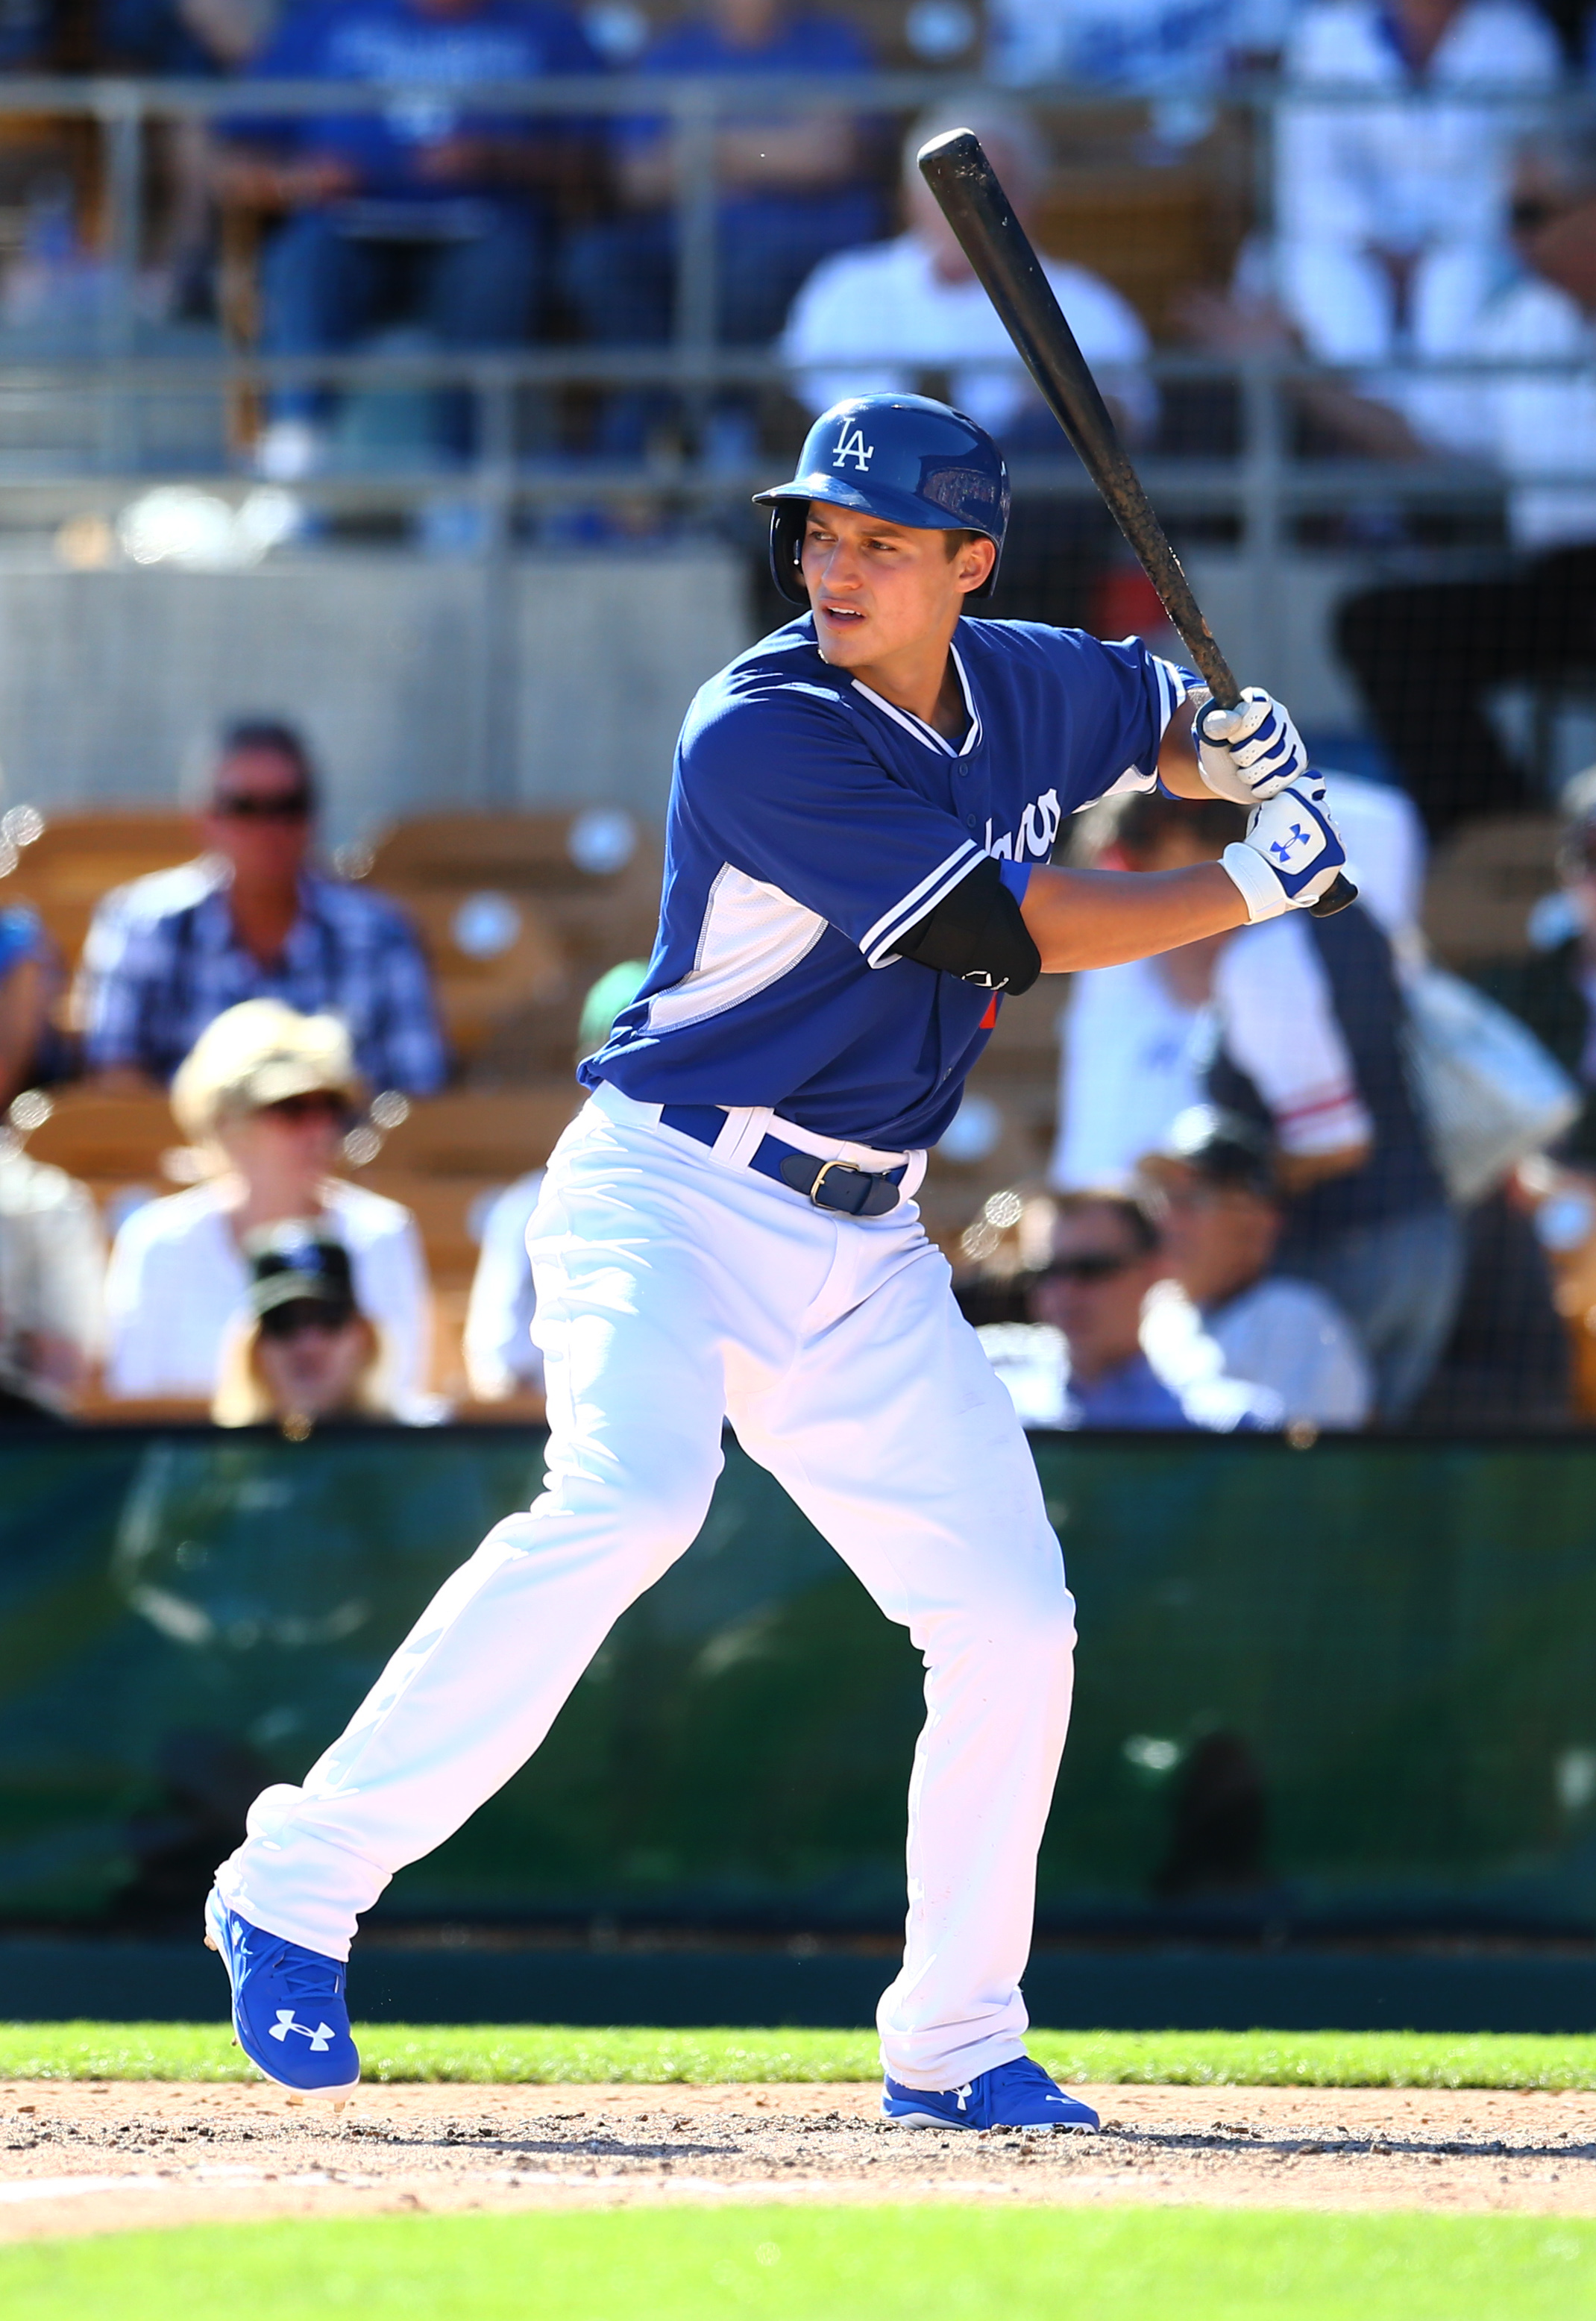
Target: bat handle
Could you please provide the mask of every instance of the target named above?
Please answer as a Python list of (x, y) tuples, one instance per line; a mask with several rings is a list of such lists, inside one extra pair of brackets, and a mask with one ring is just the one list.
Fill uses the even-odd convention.
[(1332, 886), (1320, 898), (1309, 906), (1311, 915), (1321, 918), (1334, 915), (1357, 900), (1359, 889), (1343, 874), (1338, 874)]

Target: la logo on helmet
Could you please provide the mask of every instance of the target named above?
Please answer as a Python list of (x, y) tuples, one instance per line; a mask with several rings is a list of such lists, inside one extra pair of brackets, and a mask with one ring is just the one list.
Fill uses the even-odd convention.
[(839, 468), (850, 459), (853, 460), (860, 473), (867, 470), (875, 448), (864, 442), (862, 428), (856, 425), (850, 430), (849, 423), (844, 419), (831, 464)]

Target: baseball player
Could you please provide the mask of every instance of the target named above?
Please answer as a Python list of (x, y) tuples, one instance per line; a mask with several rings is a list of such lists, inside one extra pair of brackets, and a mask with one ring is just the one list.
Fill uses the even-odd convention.
[[(776, 584), (804, 613), (707, 682), (689, 707), (675, 762), (659, 938), (641, 995), (580, 1074), (591, 1098), (556, 1147), (529, 1233), (550, 1421), (546, 1488), (531, 1511), (506, 1518), (445, 1584), (304, 1786), (267, 1789), (207, 1903), (207, 1936), (228, 1967), (239, 2043), (266, 2074), (293, 2089), (338, 2097), (359, 2077), (343, 1993), (351, 1935), (396, 1870), (439, 1845), (531, 1755), (616, 1618), (689, 1546), (710, 1505), (726, 1418), (924, 1656), (927, 1712), (909, 1789), (905, 1958), (879, 2009), (887, 2118), (912, 2126), (1096, 2129), (1097, 2118), (1026, 2058), (1020, 1980), (1030, 1946), (1035, 1860), (1067, 1729), (1074, 1608), (1015, 1408), (951, 1297), (949, 1268), (921, 1226), (913, 1195), (1002, 1004), (1039, 975), (1143, 956), (1313, 901), (1345, 859), (1287, 713), (1255, 688), (1232, 711), (1203, 710), (1194, 759), (1183, 738), (1200, 685), (1134, 641), (965, 616), (991, 588), (1009, 510), (1008, 478), (993, 440), (947, 405), (902, 394), (847, 400), (816, 422), (792, 480), (765, 493)], [(1047, 868), (1061, 826), (1081, 806), (1161, 777), (1182, 796), (1211, 790), (1256, 809), (1222, 860), (1152, 877)]]

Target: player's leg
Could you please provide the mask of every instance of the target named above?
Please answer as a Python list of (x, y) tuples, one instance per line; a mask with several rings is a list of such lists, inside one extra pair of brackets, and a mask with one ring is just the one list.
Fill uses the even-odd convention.
[(914, 1225), (840, 1225), (837, 1266), (787, 1378), (767, 1390), (748, 1392), (734, 1368), (727, 1375), (732, 1416), (743, 1447), (772, 1470), (892, 1618), (905, 1625), (926, 1659), (926, 1723), (917, 1746), (909, 1798), (907, 1925), (903, 1970), (883, 1998), (879, 2019), (888, 2077), (917, 2090), (957, 2090), (1023, 2056), (1026, 2017), (1019, 1987), (1031, 1941), (1036, 1860), (1066, 1731), (1072, 1679), (1073, 1606), (1028, 1448), (1008, 1396), (951, 1297), (947, 1264)]
[(757, 1265), (728, 1221), (697, 1192), (697, 1179), (658, 1145), (640, 1155), (637, 1137), (589, 1107), (557, 1150), (531, 1231), (551, 1423), (545, 1490), (532, 1509), (503, 1521), (436, 1595), (342, 1734), (298, 1786), (269, 1789), (251, 1812), (249, 1837), (217, 1873), (221, 1898), (245, 1920), (330, 1960), (344, 1959), (356, 1922), (398, 1868), (435, 1848), (533, 1752), (615, 1618), (689, 1544), (702, 1521), (719, 1468), (724, 1397), (717, 1282)]

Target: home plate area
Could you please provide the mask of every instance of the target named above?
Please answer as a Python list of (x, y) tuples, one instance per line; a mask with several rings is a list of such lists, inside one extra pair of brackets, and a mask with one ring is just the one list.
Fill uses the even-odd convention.
[(262, 2086), (14, 2081), (0, 2084), (0, 2239), (211, 2220), (410, 2210), (461, 2211), (689, 2201), (945, 2201), (1039, 2204), (1150, 2203), (1596, 2215), (1596, 2094), (1530, 2092), (1113, 2086), (1080, 2090), (1103, 2115), (1101, 2136), (909, 2132), (880, 2122), (878, 2088), (864, 2085), (565, 2086), (371, 2085), (359, 2088), (341, 2114)]

